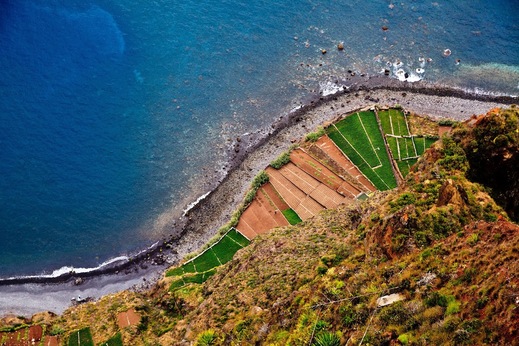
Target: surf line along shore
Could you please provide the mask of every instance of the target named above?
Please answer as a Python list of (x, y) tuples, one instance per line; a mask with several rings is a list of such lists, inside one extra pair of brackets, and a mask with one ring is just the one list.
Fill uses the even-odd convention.
[(307, 133), (343, 114), (375, 104), (384, 105), (400, 104), (407, 110), (437, 119), (447, 118), (464, 121), (474, 114), (482, 114), (495, 107), (504, 107), (519, 102), (518, 97), (476, 93), (446, 86), (430, 84), (424, 82), (408, 83), (385, 77), (371, 77), (353, 77), (327, 84), (334, 93), (321, 92), (308, 95), (297, 108), (281, 116), (265, 128), (253, 133), (241, 136), (230, 145), (228, 152), (228, 171), (223, 179), (217, 179), (218, 185), (179, 219), (170, 238), (157, 243), (127, 260), (114, 262), (94, 270), (82, 272), (67, 272), (57, 276), (40, 276), (0, 279), (0, 315), (10, 314), (29, 315), (45, 310), (60, 313), (70, 306), (72, 297), (97, 297), (127, 289), (146, 289), (158, 279), (166, 268), (182, 259), (185, 255), (199, 248), (211, 238), (219, 227), (226, 223), (241, 201), (255, 175), (289, 147), (292, 142), (300, 140)]

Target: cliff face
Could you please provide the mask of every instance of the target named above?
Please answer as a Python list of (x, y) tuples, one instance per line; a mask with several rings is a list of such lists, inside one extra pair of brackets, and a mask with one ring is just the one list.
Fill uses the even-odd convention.
[[(366, 201), (323, 212), (316, 217), (296, 226), (288, 226), (260, 236), (236, 254), (233, 260), (218, 269), (216, 274), (202, 285), (194, 284), (170, 292), (164, 282), (148, 293), (126, 292), (69, 310), (63, 316), (45, 322), (47, 330), (54, 330), (66, 339), (69, 332), (90, 325), (96, 343), (103, 342), (119, 330), (124, 345), (241, 345), (329, 345), (352, 344), (388, 345), (481, 345), (485, 344), (518, 345), (519, 340), (519, 228), (489, 194), (483, 183), (489, 181), (513, 191), (510, 196), (516, 196), (517, 189), (512, 180), (507, 185), (490, 174), (506, 168), (501, 177), (518, 177), (517, 153), (517, 120), (512, 128), (517, 109), (512, 108), (510, 117), (499, 110), (457, 128), (427, 151), (407, 177), (404, 185), (399, 189), (375, 194)], [(112, 317), (133, 307), (141, 317), (140, 324), (117, 330)], [(506, 139), (489, 139), (487, 127), (496, 122), (505, 124)], [(513, 217), (517, 202), (507, 195), (502, 205)], [(501, 204), (496, 191), (503, 191), (494, 186), (491, 192)], [(491, 141), (496, 147), (489, 149), (483, 144)]]
[(467, 175), (473, 180), (479, 182), (492, 189), (491, 195), (507, 212), (514, 221), (519, 221), (519, 171), (516, 167), (519, 167), (519, 107), (513, 106), (507, 110), (493, 109), (484, 116), (474, 118), (467, 124), (456, 130), (453, 135), (456, 142), (460, 144), (466, 153), (470, 168)]
[[(209, 340), (215, 344), (334, 345), (347, 343), (381, 345), (412, 344), (517, 344), (519, 335), (519, 279), (515, 274), (519, 268), (519, 228), (493, 200), (483, 185), (470, 181), (475, 169), (472, 163), (477, 154), (467, 154), (468, 133), (483, 125), (481, 121), (471, 127), (462, 125), (425, 154), (408, 177), (404, 188), (387, 193), (380, 193), (362, 204), (326, 212), (298, 227), (288, 227), (263, 236), (242, 251), (198, 291), (189, 290), (173, 293), (179, 299), (192, 302), (194, 295), (199, 303), (189, 307), (178, 326), (168, 333), (169, 340), (198, 340), (200, 345)], [(398, 297), (392, 305), (380, 306), (380, 297)], [(519, 166), (507, 165), (508, 175), (517, 176)], [(511, 150), (509, 146), (498, 155), (501, 163)]]

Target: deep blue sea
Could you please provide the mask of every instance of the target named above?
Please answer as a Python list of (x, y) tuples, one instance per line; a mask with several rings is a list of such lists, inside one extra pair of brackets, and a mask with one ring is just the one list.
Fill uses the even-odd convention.
[[(346, 74), (347, 69), (376, 75), (390, 65), (396, 79), (399, 68), (417, 78), (480, 91), (519, 95), (519, 2), (515, 0), (440, 0), (436, 1), (346, 0), (197, 0), (142, 1), (132, 0), (72, 0), (66, 1), (0, 0), (0, 277), (47, 273), (64, 266), (93, 267), (115, 256), (133, 253), (168, 234), (172, 220), (191, 202), (211, 188), (207, 178), (220, 168), (227, 139), (265, 126), (298, 103), (306, 93), (328, 79)], [(335, 48), (340, 41), (345, 44), (342, 53)], [(451, 49), (450, 57), (443, 57), (444, 49)]]

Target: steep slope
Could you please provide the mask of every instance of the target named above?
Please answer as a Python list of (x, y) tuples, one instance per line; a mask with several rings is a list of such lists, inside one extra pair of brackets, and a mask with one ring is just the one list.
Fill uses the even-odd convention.
[[(90, 326), (95, 344), (105, 344), (107, 340), (121, 340), (124, 345), (338, 345), (342, 344), (391, 345), (519, 345), (519, 226), (510, 221), (505, 211), (493, 200), (485, 186), (471, 181), (474, 173), (473, 159), (488, 162), (484, 155), (508, 157), (505, 151), (472, 150), (478, 128), (488, 122), (485, 116), (469, 123), (457, 126), (450, 136), (445, 136), (428, 150), (407, 175), (405, 184), (395, 190), (374, 193), (368, 200), (326, 211), (295, 226), (288, 226), (257, 236), (250, 245), (238, 251), (231, 261), (216, 269), (216, 274), (203, 284), (190, 284), (171, 292), (165, 280), (146, 292), (124, 292), (70, 309), (62, 316), (33, 319), (51, 334), (61, 335), (61, 341)], [(117, 317), (122, 312), (135, 310), (140, 319), (139, 323), (126, 327), (117, 326)], [(517, 177), (519, 166), (505, 165), (509, 175)], [(506, 131), (513, 135), (519, 128), (518, 122)], [(503, 112), (498, 109), (486, 117), (498, 116), (499, 120)]]
[(454, 140), (461, 145), (466, 153), (470, 167), (468, 173), (470, 178), (492, 188), (491, 194), (506, 211), (513, 220), (519, 221), (519, 171), (516, 167), (519, 167), (519, 107), (513, 106), (507, 110), (493, 109), (484, 116), (475, 117), (469, 122), (459, 127), (453, 135)]
[[(467, 165), (465, 160), (458, 157), (462, 149), (451, 139), (445, 138), (442, 146), (436, 146), (428, 152), (408, 178), (406, 187), (401, 190), (379, 195), (359, 206), (328, 211), (298, 227), (288, 227), (263, 236), (241, 252), (204, 286), (198, 297), (203, 302), (185, 315), (181, 327), (172, 330), (172, 340), (211, 340), (215, 344), (252, 344), (331, 345), (341, 343), (382, 345), (397, 344), (516, 344), (519, 330), (518, 284), (519, 254), (519, 227), (511, 222), (480, 185), (468, 181), (463, 173)], [(380, 297), (396, 293), (404, 300), (383, 307), (376, 303)]]

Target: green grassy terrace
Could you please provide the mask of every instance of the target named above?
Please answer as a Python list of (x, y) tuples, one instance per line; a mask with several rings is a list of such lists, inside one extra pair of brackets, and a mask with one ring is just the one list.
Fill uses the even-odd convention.
[(362, 172), (379, 190), (388, 190), (396, 187), (397, 183), (392, 170), (389, 156), (387, 154), (385, 143), (379, 128), (376, 115), (373, 111), (365, 111), (352, 114), (335, 124), (330, 126), (326, 130), (328, 135), (342, 151)]
[(231, 260), (236, 252), (251, 242), (233, 228), (218, 241), (198, 256), (178, 267), (165, 272), (167, 277), (179, 277), (171, 284), (170, 289), (174, 290), (190, 283), (203, 283), (216, 272), (215, 268)]

